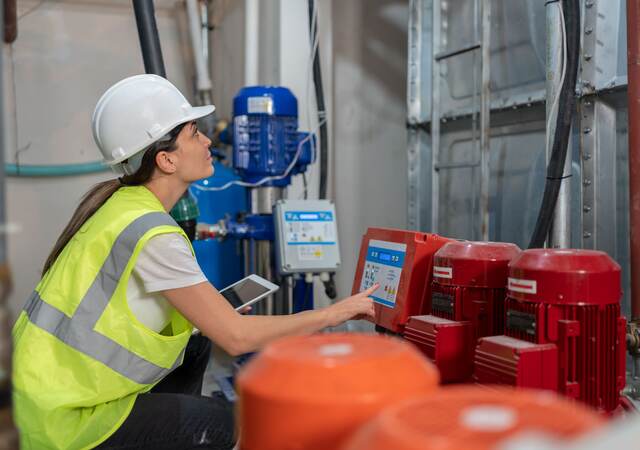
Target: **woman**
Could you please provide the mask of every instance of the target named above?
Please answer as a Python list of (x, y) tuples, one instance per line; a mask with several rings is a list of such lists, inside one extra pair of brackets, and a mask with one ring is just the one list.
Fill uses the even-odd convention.
[(213, 112), (214, 106), (192, 107), (171, 82), (153, 75), (138, 75), (115, 84), (100, 98), (92, 119), (94, 138), (107, 163), (123, 176), (115, 180), (100, 183), (85, 195), (44, 265), (43, 276), (14, 326), (14, 399), (15, 415), (24, 448), (53, 448), (226, 449), (234, 446), (233, 417), (229, 407), (218, 398), (201, 397), (202, 375), (207, 362), (208, 340), (191, 338), (193, 326), (233, 356), (260, 349), (265, 343), (282, 336), (314, 332), (359, 316), (373, 316), (371, 289), (323, 309), (286, 316), (245, 316), (238, 314), (204, 277), (195, 260), (187, 237), (167, 213), (193, 181), (213, 175), (208, 138), (198, 131), (195, 120)]

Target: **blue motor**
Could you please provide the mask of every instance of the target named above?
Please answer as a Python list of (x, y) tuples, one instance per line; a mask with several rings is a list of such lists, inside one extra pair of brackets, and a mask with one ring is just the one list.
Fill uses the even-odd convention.
[(233, 118), (233, 164), (244, 180), (250, 183), (258, 183), (266, 177), (283, 176), (298, 152), (298, 158), (286, 177), (260, 184), (260, 186), (268, 186), (285, 187), (291, 183), (291, 175), (304, 172), (307, 165), (315, 161), (315, 135), (298, 131), (298, 107), (296, 98), (288, 88), (275, 86), (254, 86), (242, 88), (234, 99)]

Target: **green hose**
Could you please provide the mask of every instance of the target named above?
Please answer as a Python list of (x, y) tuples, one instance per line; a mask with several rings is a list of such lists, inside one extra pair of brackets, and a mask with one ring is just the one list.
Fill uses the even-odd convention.
[(101, 161), (94, 161), (94, 162), (58, 165), (27, 165), (5, 164), (5, 173), (7, 176), (30, 177), (58, 177), (71, 176), (95, 173), (109, 170), (110, 168)]

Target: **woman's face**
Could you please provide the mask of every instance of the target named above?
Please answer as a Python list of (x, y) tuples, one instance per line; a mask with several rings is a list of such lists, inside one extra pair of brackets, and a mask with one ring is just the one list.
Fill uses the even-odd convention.
[(189, 183), (211, 176), (213, 172), (212, 158), (209, 149), (211, 144), (211, 140), (198, 131), (195, 121), (189, 123), (182, 128), (176, 140), (177, 148), (172, 154), (177, 156), (176, 167), (176, 173), (180, 178)]

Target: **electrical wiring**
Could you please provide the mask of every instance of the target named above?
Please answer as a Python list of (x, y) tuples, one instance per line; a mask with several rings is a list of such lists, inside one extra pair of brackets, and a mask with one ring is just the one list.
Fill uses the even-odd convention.
[(192, 184), (191, 187), (197, 190), (204, 191), (221, 191), (229, 188), (234, 185), (253, 188), (255, 187), (259, 187), (268, 182), (281, 180), (289, 176), (300, 156), (304, 144), (312, 139), (313, 135), (319, 128), (322, 124), (321, 122), (317, 128), (313, 130), (315, 132), (309, 134), (299, 142), (295, 155), (283, 174), (275, 176), (269, 176), (262, 179), (257, 182), (252, 183), (236, 180), (228, 182), (221, 186), (216, 187), (210, 186), (203, 186), (196, 184)]
[(316, 0), (308, 0), (310, 34), (313, 38), (314, 44), (312, 49), (313, 69), (313, 77), (314, 85), (318, 120), (321, 124), (319, 128), (319, 139), (320, 143), (319, 162), (319, 183), (318, 196), (322, 199), (326, 198), (327, 194), (328, 168), (329, 151), (328, 150), (328, 132), (326, 124), (326, 117), (324, 91), (319, 51), (318, 28), (318, 8)]
[[(563, 0), (561, 4), (563, 14), (561, 18), (563, 26), (561, 28), (566, 41), (565, 54), (563, 58), (564, 68), (564, 79), (560, 89), (556, 118), (556, 125), (553, 137), (553, 143), (548, 163), (545, 187), (541, 204), (535, 226), (528, 248), (541, 248), (545, 246), (553, 220), (560, 190), (564, 179), (564, 169), (569, 143), (571, 125), (575, 114), (577, 75), (579, 63), (580, 43), (580, 5), (579, 0)], [(553, 104), (551, 109), (556, 108)]]
[[(283, 174), (276, 176), (268, 176), (254, 183), (235, 180), (228, 182), (221, 186), (204, 186), (194, 183), (189, 187), (201, 191), (209, 192), (214, 191), (222, 191), (234, 186), (238, 186), (252, 188), (259, 187), (271, 181), (277, 181), (288, 177), (299, 158), (304, 144), (311, 140), (312, 151), (315, 155), (317, 151), (315, 141), (313, 137), (321, 128), (326, 122), (326, 116), (323, 111), (319, 118), (319, 122), (307, 136), (299, 142), (294, 157)], [(307, 64), (307, 83), (305, 95), (305, 100), (307, 108), (307, 120), (309, 125), (308, 129), (312, 128), (310, 124), (311, 120), (310, 97), (311, 97), (310, 88), (312, 73), (313, 61), (319, 45), (319, 38), (318, 33), (312, 33), (313, 40), (310, 44), (310, 52)], [(317, 4), (314, 4), (313, 17), (311, 24), (312, 29), (317, 27)], [(307, 190), (305, 186), (305, 198), (307, 198)]]
[(566, 31), (563, 8), (561, 2), (555, 3), (558, 7), (559, 11), (561, 34), (561, 45), (557, 50), (562, 53), (561, 76), (558, 85), (560, 88), (557, 92), (549, 112), (546, 126), (546, 130), (549, 130), (551, 126), (551, 122), (556, 114), (560, 98), (561, 88), (564, 82), (566, 74), (567, 58), (567, 50)]

